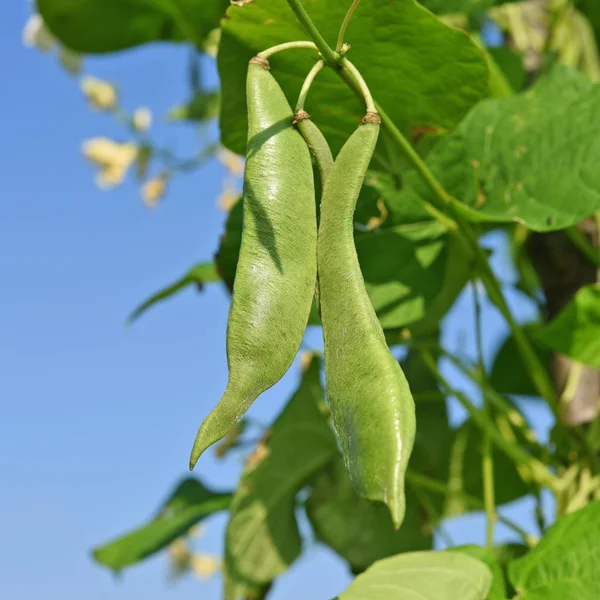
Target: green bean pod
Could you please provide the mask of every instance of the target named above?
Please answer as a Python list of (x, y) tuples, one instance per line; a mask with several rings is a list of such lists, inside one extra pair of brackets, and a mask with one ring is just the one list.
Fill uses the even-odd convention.
[(407, 381), (398, 363), (387, 346), (382, 329), (366, 291), (355, 248), (353, 234), (353, 217), (358, 197), (377, 142), (380, 127), (378, 115), (369, 113), (341, 150), (326, 182), (322, 200), (318, 242), (318, 269), (321, 315), (323, 329), (327, 398), (344, 459), (352, 483), (358, 494), (368, 499), (386, 503), (397, 528), (402, 523), (405, 512), (404, 477), (414, 441), (416, 423), (414, 403)]
[(301, 343), (310, 311), (316, 280), (316, 242), (317, 233), (315, 195), (312, 166), (309, 151), (301, 135), (293, 126), (293, 112), (280, 87), (270, 72), (267, 59), (257, 57), (250, 62), (247, 77), (248, 129), (247, 157), (244, 179), (244, 226), (227, 327), (227, 352), (229, 375), (227, 387), (221, 400), (200, 426), (189, 461), (192, 470), (204, 450), (221, 438), (237, 423), (260, 394), (280, 380), (290, 367)]

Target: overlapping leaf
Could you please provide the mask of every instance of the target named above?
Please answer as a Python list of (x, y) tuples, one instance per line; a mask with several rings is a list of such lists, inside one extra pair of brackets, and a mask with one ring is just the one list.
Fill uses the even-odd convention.
[(382, 560), (376, 563), (363, 574), (358, 576), (345, 592), (339, 595), (338, 600), (405, 600), (412, 598), (439, 600), (485, 600), (492, 581), (492, 575), (488, 567), (479, 560), (461, 553), (439, 552), (417, 552), (403, 554)]
[(600, 571), (598, 567), (600, 528), (600, 502), (594, 502), (585, 508), (561, 518), (548, 529), (538, 546), (525, 556), (512, 562), (509, 566), (509, 575), (520, 600), (596, 600), (600, 595)]
[(301, 552), (301, 540), (294, 511), (296, 495), (310, 477), (332, 459), (337, 452), (335, 438), (326, 417), (323, 393), (319, 379), (319, 361), (314, 359), (303, 376), (301, 385), (263, 440), (249, 459), (232, 502), (226, 536), (226, 565), (235, 578), (254, 584), (266, 584), (288, 568)]
[[(407, 131), (415, 124), (446, 128), (456, 124), (487, 91), (488, 73), (484, 57), (472, 41), (462, 32), (447, 26), (413, 0), (362, 0), (345, 37), (352, 47), (349, 57), (362, 72), (374, 95), (398, 126)], [(245, 83), (248, 60), (259, 51), (283, 42), (307, 39), (307, 35), (298, 24), (286, 0), (254, 0), (241, 6), (231, 6), (224, 22), (218, 61), (223, 89), (221, 119), (222, 142), (232, 150), (242, 154), (245, 146), (246, 116)], [(307, 108), (330, 142), (334, 155), (364, 114), (364, 107), (337, 76), (329, 71), (321, 74), (311, 93)], [(313, 62), (314, 52), (297, 51), (272, 60), (272, 70), (291, 102), (295, 103), (302, 82)], [(311, 17), (328, 42), (334, 45), (338, 30), (350, 3), (336, 0), (316, 0), (305, 5)], [(440, 103), (440, 92), (445, 99)]]
[[(592, 84), (585, 76), (560, 65), (526, 92), (512, 97), (484, 101), (474, 108), (457, 129), (440, 142), (427, 158), (429, 167), (448, 192), (463, 204), (457, 204), (470, 219), (503, 222), (517, 221), (536, 231), (547, 231), (561, 229), (577, 223), (600, 209), (600, 170), (597, 166), (600, 159), (600, 86)], [(426, 199), (430, 199), (430, 191), (415, 171), (405, 176), (406, 188)]]
[(116, 571), (137, 563), (164, 548), (204, 518), (214, 513), (228, 508), (231, 500), (231, 494), (214, 492), (195, 479), (189, 478), (181, 482), (157, 515), (145, 525), (113, 541), (94, 550), (93, 555), (96, 561)]
[(492, 552), (480, 546), (472, 545), (454, 547), (449, 550), (451, 552), (460, 552), (473, 557), (479, 560), (487, 565), (493, 577), (491, 586), (488, 593), (486, 600), (506, 600), (507, 596), (506, 584), (501, 566)]
[(229, 0), (37, 0), (37, 7), (49, 29), (63, 44), (76, 51), (88, 54), (113, 52), (155, 41), (188, 41), (201, 46), (211, 30), (217, 27)]

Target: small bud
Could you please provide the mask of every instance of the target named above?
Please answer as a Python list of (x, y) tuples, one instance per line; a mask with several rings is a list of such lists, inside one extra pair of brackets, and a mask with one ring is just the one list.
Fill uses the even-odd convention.
[(162, 173), (160, 175), (145, 182), (142, 188), (142, 199), (145, 205), (149, 208), (155, 208), (166, 193), (168, 178), (168, 173)]
[(113, 85), (108, 82), (89, 76), (83, 78), (81, 84), (81, 88), (89, 103), (92, 109), (102, 111), (114, 109), (117, 105), (118, 101), (118, 97), (116, 89)]
[(136, 130), (140, 132), (145, 132), (149, 130), (151, 126), (152, 122), (152, 113), (150, 109), (146, 107), (140, 107), (135, 110), (133, 116), (133, 125)]
[(31, 48), (35, 48), (43, 52), (48, 52), (55, 46), (56, 40), (46, 26), (40, 14), (35, 13), (30, 16), (24, 27), (22, 34), (22, 41), (25, 46)]

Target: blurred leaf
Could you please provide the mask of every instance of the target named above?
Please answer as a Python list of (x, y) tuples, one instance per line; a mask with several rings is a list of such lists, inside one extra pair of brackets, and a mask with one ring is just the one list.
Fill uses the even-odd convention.
[[(482, 458), (484, 443), (484, 437), (480, 429), (469, 419), (456, 430), (450, 458), (449, 477), (448, 485), (452, 493), (449, 498), (444, 512), (445, 516), (452, 516), (465, 513), (471, 508), (464, 499), (464, 494), (483, 500)], [(528, 487), (524, 482), (515, 465), (508, 457), (494, 446), (492, 450), (494, 465), (494, 475), (495, 501), (497, 505), (505, 504), (525, 495), (530, 491)], [(496, 424), (501, 430), (503, 416), (495, 415)]]
[(189, 41), (201, 47), (208, 34), (217, 27), (229, 0), (36, 0), (38, 9), (49, 29), (61, 42), (71, 49), (86, 54), (113, 52), (155, 41)]
[(184, 276), (172, 284), (160, 290), (153, 295), (141, 304), (133, 311), (128, 320), (131, 323), (141, 316), (145, 312), (154, 305), (167, 299), (191, 285), (195, 284), (200, 291), (204, 284), (221, 280), (213, 263), (199, 263), (191, 268)]
[[(510, 333), (502, 343), (496, 353), (489, 378), (490, 384), (498, 393), (505, 394), (538, 397), (539, 393), (532, 382), (529, 372), (523, 362), (519, 358), (519, 351), (514, 338)], [(531, 342), (534, 350), (542, 364), (546, 366), (549, 377), (551, 372), (551, 352), (536, 342), (536, 333), (540, 326), (536, 323), (531, 323), (522, 327)]]
[[(563, 66), (557, 66), (525, 93), (506, 98), (487, 100), (477, 105), (454, 132), (444, 137), (426, 159), (430, 169), (447, 191), (459, 201), (455, 206), (471, 219), (494, 222), (520, 222), (535, 231), (558, 230), (577, 223), (600, 209), (600, 170), (597, 165), (600, 154), (600, 138), (595, 134), (600, 122), (600, 86), (592, 84), (586, 76)], [(405, 173), (404, 182), (407, 193), (416, 193), (428, 201), (432, 193), (415, 170)]]
[(295, 515), (295, 499), (298, 492), (314, 474), (336, 454), (336, 441), (326, 415), (323, 392), (320, 382), (319, 360), (314, 357), (303, 376), (300, 386), (283, 411), (248, 460), (232, 502), (226, 536), (226, 560), (228, 568), (235, 577), (247, 583), (266, 584), (286, 570), (301, 552), (301, 540)]
[(464, 553), (485, 563), (489, 568), (493, 578), (486, 600), (506, 600), (507, 596), (507, 591), (503, 572), (500, 565), (492, 552), (480, 546), (472, 545), (466, 545), (451, 548), (447, 551)]
[(218, 117), (219, 109), (220, 95), (219, 91), (208, 91), (200, 90), (194, 96), (190, 102), (184, 105), (172, 108), (168, 113), (168, 120), (173, 121), (189, 120), (190, 121), (204, 121)]
[(561, 518), (547, 530), (539, 544), (525, 556), (511, 562), (509, 566), (509, 577), (518, 593), (519, 600), (596, 600), (600, 595), (600, 571), (598, 567), (598, 540), (600, 536), (600, 502), (596, 501), (584, 508)]
[(522, 54), (507, 46), (501, 46), (497, 47), (490, 47), (486, 49), (504, 74), (515, 92), (521, 91), (525, 86), (527, 75), (523, 63), (523, 58)]
[(214, 492), (195, 479), (189, 478), (181, 482), (156, 516), (145, 525), (105, 545), (92, 550), (96, 561), (116, 571), (135, 564), (163, 549), (176, 539), (183, 535), (204, 518), (229, 507), (231, 500), (231, 494)]
[(596, 284), (590, 284), (581, 288), (567, 306), (549, 323), (536, 331), (536, 338), (553, 350), (569, 357), (581, 363), (600, 368), (600, 286)]
[(243, 202), (241, 196), (238, 201), (234, 204), (229, 213), (225, 225), (225, 230), (220, 240), (220, 244), (215, 257), (215, 263), (218, 273), (230, 292), (232, 291), (241, 246), (242, 234), (243, 212)]
[[(485, 59), (472, 41), (462, 32), (447, 26), (413, 0), (362, 0), (347, 32), (346, 41), (352, 45), (351, 59), (362, 73), (375, 97), (398, 126), (407, 133), (414, 124), (448, 128), (459, 122), (466, 113), (487, 91), (488, 73)], [(256, 53), (276, 44), (307, 37), (285, 0), (254, 0), (241, 6), (231, 6), (224, 21), (218, 63), (222, 84), (221, 130), (223, 145), (242, 155), (246, 142), (246, 104), (245, 85), (248, 60)], [(330, 69), (319, 75), (319, 84), (312, 89), (307, 109), (328, 139), (335, 155), (363, 115), (364, 106)], [(295, 103), (303, 80), (313, 63), (316, 52), (298, 51), (272, 57), (272, 70), (291, 103)], [(348, 6), (346, 2), (313, 2), (306, 6), (311, 17), (326, 40), (333, 43)], [(444, 91), (444, 101), (440, 103), (440, 90)]]
[(407, 514), (400, 529), (395, 532), (389, 511), (384, 504), (371, 502), (361, 498), (354, 492), (341, 457), (337, 456), (335, 460), (316, 476), (306, 506), (307, 514), (317, 539), (330, 547), (344, 559), (355, 573), (362, 572), (375, 561), (394, 554), (411, 550), (427, 549), (432, 547), (432, 530), (419, 510), (416, 496), (407, 488)]
[(480, 13), (494, 6), (517, 0), (422, 0), (422, 4), (431, 11), (438, 14), (448, 14), (463, 13), (465, 14)]
[(439, 552), (423, 552), (407, 553), (378, 561), (363, 574), (358, 576), (344, 592), (339, 595), (338, 600), (407, 600), (411, 598), (443, 600), (485, 600), (492, 581), (492, 575), (488, 567), (479, 560), (461, 553)]

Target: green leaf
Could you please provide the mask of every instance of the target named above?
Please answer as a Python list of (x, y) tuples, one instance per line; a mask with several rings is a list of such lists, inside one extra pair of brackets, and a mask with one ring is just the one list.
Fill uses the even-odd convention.
[(215, 257), (215, 262), (218, 273), (230, 292), (232, 292), (242, 239), (243, 203), (241, 196), (233, 206), (230, 211), (225, 224), (225, 231), (221, 238), (219, 248)]
[[(416, 125), (446, 128), (454, 126), (487, 91), (488, 73), (484, 57), (472, 41), (463, 33), (444, 24), (414, 0), (363, 0), (357, 10), (347, 32), (346, 40), (352, 47), (349, 57), (362, 73), (375, 97), (399, 127), (407, 132)], [(224, 145), (242, 155), (246, 142), (246, 116), (245, 83), (248, 60), (258, 52), (279, 43), (307, 38), (285, 0), (255, 0), (242, 6), (231, 6), (227, 12), (218, 58), (218, 63), (222, 84), (221, 131)], [(320, 75), (310, 94), (307, 109), (328, 139), (335, 154), (364, 114), (364, 106), (335, 74), (328, 70)], [(272, 58), (272, 70), (291, 103), (295, 104), (302, 82), (313, 64), (314, 52), (294, 51)], [(334, 44), (341, 23), (348, 8), (348, 2), (309, 2), (306, 7), (319, 30), (330, 44)], [(440, 102), (440, 90), (445, 98)]]
[[(600, 86), (592, 84), (587, 77), (564, 66), (557, 66), (528, 91), (512, 97), (484, 101), (474, 108), (454, 132), (443, 139), (427, 157), (427, 163), (435, 176), (452, 196), (461, 201), (456, 204), (470, 219), (497, 222), (521, 222), (534, 231), (558, 230), (573, 225), (600, 209), (600, 171), (597, 167), (600, 154), (600, 138), (595, 134), (600, 122)], [(431, 192), (414, 170), (403, 178), (408, 190), (430, 201)]]
[(178, 293), (184, 289), (192, 285), (196, 285), (198, 290), (202, 290), (204, 284), (221, 280), (213, 263), (200, 263), (193, 266), (185, 275), (175, 282), (158, 291), (138, 306), (129, 317), (128, 321), (132, 323), (150, 308), (156, 304), (165, 300)]
[(163, 549), (179, 537), (183, 535), (196, 524), (208, 516), (229, 507), (232, 495), (228, 493), (217, 493), (207, 488), (196, 479), (188, 478), (181, 482), (156, 516), (145, 525), (107, 544), (93, 550), (93, 556), (96, 561), (116, 571), (135, 564)]
[(422, 4), (434, 13), (441, 14), (454, 14), (461, 13), (465, 14), (480, 13), (494, 6), (515, 0), (422, 0)]
[(418, 552), (403, 554), (382, 560), (376, 563), (363, 574), (358, 576), (350, 586), (339, 596), (339, 600), (424, 600), (485, 600), (492, 581), (492, 575), (488, 567), (480, 561), (464, 554), (444, 552)]
[[(489, 380), (491, 385), (498, 393), (505, 394), (538, 397), (539, 393), (531, 381), (530, 374), (523, 362), (518, 359), (519, 353), (517, 345), (513, 336), (509, 334), (501, 344), (494, 358)], [(540, 324), (532, 323), (522, 327), (527, 335), (540, 361), (546, 368), (549, 376), (551, 372), (551, 352), (537, 342), (537, 332)]]
[(306, 503), (307, 514), (317, 539), (330, 547), (349, 563), (350, 568), (356, 573), (363, 571), (375, 561), (391, 555), (410, 550), (428, 549), (432, 547), (432, 529), (425, 520), (418, 506), (417, 497), (407, 488), (407, 514), (400, 529), (395, 532), (389, 511), (384, 504), (370, 502), (359, 497), (353, 490), (341, 456), (337, 458), (315, 477), (311, 493)]
[(168, 119), (171, 121), (179, 121), (184, 120), (200, 122), (216, 118), (219, 112), (220, 95), (219, 91), (211, 91), (199, 90), (187, 104), (172, 108), (168, 113)]
[(493, 579), (486, 600), (506, 600), (507, 596), (507, 591), (503, 572), (501, 567), (493, 553), (483, 547), (474, 545), (466, 545), (464, 546), (454, 547), (448, 550), (450, 552), (459, 552), (470, 556), (479, 560), (487, 565), (491, 572)]
[(189, 41), (201, 47), (210, 31), (217, 27), (227, 5), (228, 0), (37, 0), (37, 8), (50, 30), (64, 45), (80, 53), (89, 54), (113, 52), (156, 41)]
[(596, 284), (591, 284), (581, 288), (569, 304), (549, 323), (537, 331), (536, 335), (539, 340), (553, 350), (569, 357), (581, 363), (600, 368), (600, 286)]
[(232, 502), (226, 536), (226, 559), (228, 566), (237, 578), (250, 583), (265, 584), (287, 569), (301, 552), (301, 540), (294, 511), (296, 494), (317, 471), (330, 461), (337, 451), (335, 438), (329, 425), (319, 375), (319, 361), (315, 357), (303, 376), (301, 385), (249, 459)]
[(561, 518), (549, 528), (539, 544), (525, 556), (512, 562), (509, 566), (509, 578), (517, 591), (519, 600), (596, 600), (600, 595), (600, 571), (598, 567), (598, 554), (600, 534), (600, 502), (594, 502), (585, 508)]

